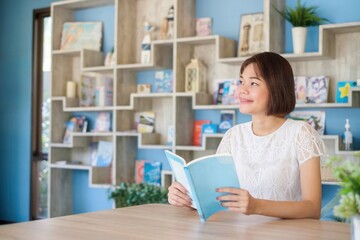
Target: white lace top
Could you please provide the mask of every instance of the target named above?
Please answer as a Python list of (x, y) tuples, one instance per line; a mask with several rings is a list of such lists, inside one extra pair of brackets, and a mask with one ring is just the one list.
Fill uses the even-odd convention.
[(256, 136), (252, 131), (252, 122), (237, 125), (228, 130), (222, 140), (218, 148), (217, 153), (229, 153), (233, 156), (241, 188), (247, 190), (253, 197), (263, 199), (285, 201), (301, 200), (300, 174), (299, 167), (301, 164), (313, 157), (324, 155), (325, 148), (321, 139), (316, 130), (305, 122), (289, 119), (284, 122), (282, 126), (274, 132), (265, 136)]

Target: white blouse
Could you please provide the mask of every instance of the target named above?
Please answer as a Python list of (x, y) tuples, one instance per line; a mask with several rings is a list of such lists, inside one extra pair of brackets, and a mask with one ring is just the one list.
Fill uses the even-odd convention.
[(237, 125), (228, 130), (222, 140), (217, 150), (217, 153), (229, 153), (233, 156), (241, 188), (247, 190), (254, 198), (282, 201), (288, 201), (301, 200), (300, 172), (299, 169), (300, 165), (311, 158), (324, 155), (325, 151), (324, 144), (315, 129), (305, 122), (287, 119), (280, 128), (268, 135), (264, 136), (256, 136), (252, 130), (252, 122)]

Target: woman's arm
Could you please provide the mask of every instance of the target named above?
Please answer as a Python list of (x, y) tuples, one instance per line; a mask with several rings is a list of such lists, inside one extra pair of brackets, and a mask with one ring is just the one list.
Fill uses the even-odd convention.
[(246, 190), (233, 188), (222, 188), (218, 189), (218, 192), (232, 193), (229, 195), (218, 197), (218, 200), (223, 201), (222, 205), (232, 211), (236, 211), (247, 215), (254, 214), (283, 218), (311, 218), (318, 219), (320, 218), (321, 204), (321, 187), (320, 164), (320, 157), (315, 157), (306, 161), (300, 167), (300, 176), (302, 197), (302, 201), (277, 201), (258, 199), (253, 198)]

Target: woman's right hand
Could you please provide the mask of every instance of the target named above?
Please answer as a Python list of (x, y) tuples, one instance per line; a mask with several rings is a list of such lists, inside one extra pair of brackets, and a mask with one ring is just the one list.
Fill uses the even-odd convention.
[(168, 189), (168, 201), (171, 205), (178, 206), (184, 206), (191, 207), (192, 203), (192, 201), (188, 194), (188, 193), (185, 187), (181, 184), (177, 182), (173, 182), (169, 188)]

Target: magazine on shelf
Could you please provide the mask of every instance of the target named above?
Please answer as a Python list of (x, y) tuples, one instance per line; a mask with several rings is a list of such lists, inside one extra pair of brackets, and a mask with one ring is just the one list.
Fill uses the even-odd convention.
[(219, 154), (211, 155), (195, 159), (188, 163), (181, 157), (165, 149), (165, 153), (175, 177), (176, 181), (182, 184), (188, 191), (193, 202), (193, 207), (196, 208), (202, 222), (203, 222), (212, 215), (220, 211), (227, 210), (216, 198), (221, 195), (223, 195), (223, 193), (216, 192), (216, 189), (222, 187), (228, 187), (241, 188), (232, 156), (228, 154)]

